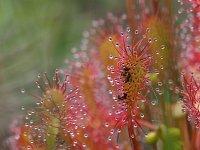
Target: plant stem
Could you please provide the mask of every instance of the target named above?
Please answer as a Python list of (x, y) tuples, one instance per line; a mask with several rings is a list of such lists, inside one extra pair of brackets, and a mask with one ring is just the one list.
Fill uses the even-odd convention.
[(135, 15), (134, 10), (134, 4), (133, 0), (126, 0), (127, 15), (129, 24), (132, 32), (135, 30), (135, 26), (134, 15)]
[(158, 127), (154, 125), (149, 122), (142, 120), (137, 120), (137, 122), (146, 127), (147, 127), (152, 130), (157, 130), (158, 128)]
[(179, 125), (182, 132), (183, 142), (183, 144), (184, 150), (191, 150), (189, 136), (187, 124), (186, 118), (184, 117), (182, 117), (179, 121)]
[(154, 10), (154, 14), (157, 15), (159, 11), (159, 1), (157, 0), (152, 0), (152, 2)]
[(200, 130), (195, 128), (194, 130), (193, 128), (192, 137), (192, 149), (195, 150), (199, 150), (200, 148), (200, 141), (199, 143), (200, 139)]

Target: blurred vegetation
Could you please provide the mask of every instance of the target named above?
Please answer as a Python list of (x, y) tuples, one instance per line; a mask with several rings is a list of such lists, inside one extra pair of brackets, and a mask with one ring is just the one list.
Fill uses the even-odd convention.
[(11, 120), (20, 113), (20, 109), (22, 105), (30, 105), (34, 100), (33, 98), (27, 95), (23, 95), (20, 93), (20, 89), (24, 88), (28, 91), (33, 91), (34, 85), (34, 81), (36, 78), (38, 73), (46, 71), (51, 74), (55, 68), (64, 66), (64, 59), (70, 56), (70, 49), (73, 47), (78, 47), (81, 40), (83, 31), (89, 29), (92, 19), (100, 18), (104, 18), (109, 11), (115, 14), (120, 14), (125, 12), (125, 6), (124, 1), (108, 0), (0, 0), (0, 120), (0, 137), (4, 135), (3, 131), (8, 125)]

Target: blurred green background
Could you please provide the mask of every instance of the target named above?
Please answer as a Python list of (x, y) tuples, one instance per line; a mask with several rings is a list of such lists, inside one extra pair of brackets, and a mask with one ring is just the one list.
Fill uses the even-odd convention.
[(107, 13), (111, 11), (114, 15), (125, 13), (125, 2), (121, 0), (48, 0), (0, 0), (0, 120), (0, 141), (6, 133), (6, 129), (12, 119), (16, 117), (21, 111), (21, 106), (27, 106), (33, 103), (35, 99), (25, 94), (21, 94), (20, 90), (23, 88), (27, 91), (33, 91), (37, 87), (33, 84), (39, 72), (47, 72), (51, 74), (54, 70), (56, 68), (64, 67), (64, 59), (70, 56), (70, 49), (74, 47), (79, 47), (83, 31), (89, 29), (93, 19), (105, 18)]

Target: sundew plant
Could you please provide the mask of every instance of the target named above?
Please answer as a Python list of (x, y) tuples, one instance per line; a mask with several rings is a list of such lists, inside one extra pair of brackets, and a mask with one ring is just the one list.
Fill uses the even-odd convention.
[(29, 95), (30, 99), (35, 99), (35, 103), (32, 108), (22, 108), (24, 115), (12, 121), (10, 128), (10, 136), (4, 140), (5, 149), (18, 150), (134, 150), (200, 150), (200, 0), (126, 0), (125, 2), (127, 11), (120, 15), (110, 13), (102, 19), (97, 19), (92, 22), (91, 28), (84, 32), (81, 45), (71, 50), (73, 56), (65, 62), (64, 67), (57, 67), (53, 76), (51, 78), (51, 73), (43, 73), (39, 74), (35, 83), (40, 93), (39, 95), (27, 90), (22, 89), (21, 93)]

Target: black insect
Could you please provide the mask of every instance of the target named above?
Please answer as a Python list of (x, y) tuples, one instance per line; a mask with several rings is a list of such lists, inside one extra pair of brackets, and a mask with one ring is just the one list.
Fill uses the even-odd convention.
[(131, 75), (129, 71), (131, 69), (127, 67), (124, 67), (121, 74), (125, 79), (124, 80), (125, 83), (129, 82), (131, 79)]
[(123, 95), (118, 95), (118, 100), (121, 101), (127, 99), (127, 94), (125, 93), (121, 94)]
[(59, 133), (56, 137), (56, 139), (58, 142), (58, 143), (63, 145), (65, 142), (65, 141), (61, 135)]

